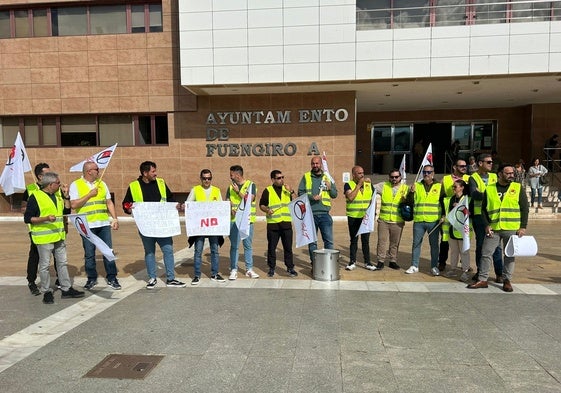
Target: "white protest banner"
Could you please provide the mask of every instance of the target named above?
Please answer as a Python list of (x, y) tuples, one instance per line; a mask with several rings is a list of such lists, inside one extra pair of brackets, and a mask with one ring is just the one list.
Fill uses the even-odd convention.
[(376, 218), (376, 196), (377, 194), (374, 188), (372, 197), (370, 203), (363, 218), (360, 226), (356, 236), (358, 236), (365, 233), (369, 233), (374, 231), (374, 227)]
[(243, 240), (249, 237), (250, 228), (251, 212), (251, 206), (253, 198), (252, 191), (252, 187), (253, 183), (250, 183), (249, 187), (247, 188), (247, 192), (242, 200), (237, 207), (235, 218), (235, 223), (239, 231), (240, 239)]
[(311, 208), (307, 194), (303, 194), (289, 203), (289, 208), (296, 235), (296, 246), (297, 248), (317, 241), (317, 234)]
[(404, 154), (400, 165), (399, 170), (401, 177), (401, 182), (402, 184), (406, 184), (406, 154)]
[(423, 158), (423, 160), (420, 166), (415, 182), (419, 182), (424, 178), (421, 174), (422, 170), (424, 166), (429, 165), (433, 166), (432, 145), (432, 143), (429, 143), (429, 145), (425, 154)]
[(134, 202), (132, 210), (132, 214), (139, 231), (143, 236), (159, 238), (174, 236), (181, 234), (181, 229), (179, 217), (179, 213), (177, 209), (177, 202), (169, 202), (165, 203), (159, 202)]
[(185, 202), (185, 223), (187, 236), (229, 236), (230, 232), (230, 216), (231, 210), (229, 201), (216, 201), (212, 202)]
[(86, 162), (95, 162), (98, 166), (98, 168), (105, 168), (108, 166), (111, 159), (116, 149), (118, 144), (117, 143), (112, 146), (105, 149), (74, 165), (70, 168), (70, 172), (82, 172), (83, 166)]
[(470, 233), (469, 214), (470, 216), (469, 207), (469, 197), (467, 196), (463, 196), (459, 203), (451, 210), (447, 216), (447, 218), (450, 223), (456, 231), (461, 233), (463, 239), (462, 252), (465, 252), (470, 249)]
[(106, 259), (113, 262), (116, 258), (113, 251), (103, 240), (93, 233), (91, 231), (87, 222), (86, 215), (82, 214), (72, 214), (68, 216), (77, 230), (80, 235), (90, 242), (95, 245), (97, 249), (101, 252)]
[(16, 193), (23, 193), (26, 188), (24, 172), (31, 171), (31, 166), (20, 133), (18, 132), (16, 139), (9, 153), (8, 160), (0, 178), (0, 184), (2, 187), (6, 196)]

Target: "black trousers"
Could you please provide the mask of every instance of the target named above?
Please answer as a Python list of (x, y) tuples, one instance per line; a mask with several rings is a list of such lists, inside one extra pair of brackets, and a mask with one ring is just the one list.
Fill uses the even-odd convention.
[(271, 229), (268, 224), (267, 229), (268, 250), (267, 253), (267, 263), (270, 269), (275, 269), (276, 265), (276, 249), (280, 238), (284, 252), (284, 262), (288, 270), (294, 269), (292, 246), (293, 231), (292, 227), (283, 229), (277, 226)]

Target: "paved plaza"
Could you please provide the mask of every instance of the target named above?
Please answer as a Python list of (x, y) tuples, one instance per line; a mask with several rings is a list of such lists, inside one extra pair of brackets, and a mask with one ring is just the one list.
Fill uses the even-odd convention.
[[(146, 277), (141, 243), (133, 223), (125, 221), (113, 236), (122, 291), (112, 291), (103, 281), (82, 299), (60, 299), (60, 291), (55, 292), (55, 305), (43, 305), (40, 297), (31, 296), (26, 286), (25, 267), (28, 239), (25, 226), (19, 221), (1, 221), (3, 255), (0, 259), (0, 335), (0, 384), (2, 392), (76, 392), (119, 391), (152, 392), (156, 390), (186, 392), (457, 392), (561, 392), (561, 246), (558, 220), (531, 220), (527, 232), (537, 237), (540, 250), (535, 258), (518, 258), (513, 282), (514, 293), (507, 294), (491, 281), (490, 289), (467, 290), (461, 281), (428, 275), (428, 243), (423, 246), (420, 274), (404, 275), (411, 258), (411, 223), (405, 228), (399, 261), (402, 269), (371, 272), (361, 267), (349, 273), (343, 269), (349, 259), (346, 221), (335, 221), (336, 248), (341, 251), (341, 280), (329, 282), (311, 280), (307, 249), (295, 250), (297, 278), (289, 278), (279, 257), (276, 276), (267, 279), (265, 223), (257, 223), (255, 242), (255, 269), (262, 277), (251, 280), (242, 275), (238, 280), (221, 284), (209, 281), (209, 254), (204, 255), (203, 278), (199, 287), (167, 288), (161, 282), (152, 292), (145, 289)], [(83, 377), (109, 354), (160, 355), (164, 357), (143, 380)], [(85, 284), (81, 243), (77, 234), (71, 232), (68, 239), (69, 270), (77, 289)], [(185, 234), (174, 238), (178, 279), (189, 283), (193, 273), (192, 249), (186, 248)], [(227, 275), (229, 242), (221, 250), (221, 274)], [(242, 257), (239, 271), (245, 272)], [(377, 242), (371, 238), (372, 253)], [(98, 270), (104, 275), (101, 260)]]

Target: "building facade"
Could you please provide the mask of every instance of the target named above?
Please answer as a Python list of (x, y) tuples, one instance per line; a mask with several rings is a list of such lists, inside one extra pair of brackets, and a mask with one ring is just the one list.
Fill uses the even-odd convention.
[[(411, 165), (414, 143), (433, 144), (437, 169), (445, 170), (445, 150), (455, 138), (461, 142), (461, 154), (497, 150), (505, 162), (541, 156), (544, 140), (561, 129), (561, 5), (550, 1), (402, 0), (288, 0), (28, 1), (6, 0), (0, 6), (0, 145), (6, 156), (18, 131), (22, 134), (32, 165), (45, 161), (68, 183), (78, 176), (67, 169), (106, 146), (120, 144), (103, 178), (120, 202), (130, 181), (138, 177), (138, 164), (146, 159), (157, 162), (159, 174), (181, 198), (197, 183), (201, 168), (213, 170), (215, 184), (224, 190), (229, 183), (229, 166), (240, 163), (261, 190), (270, 184), (269, 171), (280, 168), (285, 174), (289, 185), (296, 186), (314, 154), (326, 153), (332, 173), (339, 185), (355, 163), (372, 173), (386, 172), (406, 154)], [(18, 195), (0, 198), (0, 212), (17, 211)], [(343, 199), (334, 205), (335, 215), (345, 215)]]

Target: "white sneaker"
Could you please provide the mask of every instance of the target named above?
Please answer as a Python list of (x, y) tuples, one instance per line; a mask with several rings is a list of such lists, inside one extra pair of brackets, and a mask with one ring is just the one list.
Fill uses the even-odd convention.
[(435, 267), (431, 268), (431, 274), (434, 276), (440, 276), (440, 269), (439, 271), (438, 267)]
[(238, 270), (235, 269), (231, 270), (231, 271), (228, 279), (232, 281), (237, 279), (237, 271)]
[(367, 269), (373, 271), (377, 270), (377, 267), (375, 265), (368, 263), (370, 264), (366, 264), (365, 267)]
[(404, 272), (407, 274), (411, 274), (418, 273), (419, 271), (418, 267), (417, 267), (413, 265)]
[(349, 263), (345, 268), (345, 270), (351, 271), (355, 269), (356, 269), (356, 264), (354, 263)]
[(249, 270), (244, 274), (248, 277), (254, 279), (259, 278), (259, 275), (252, 270)]

